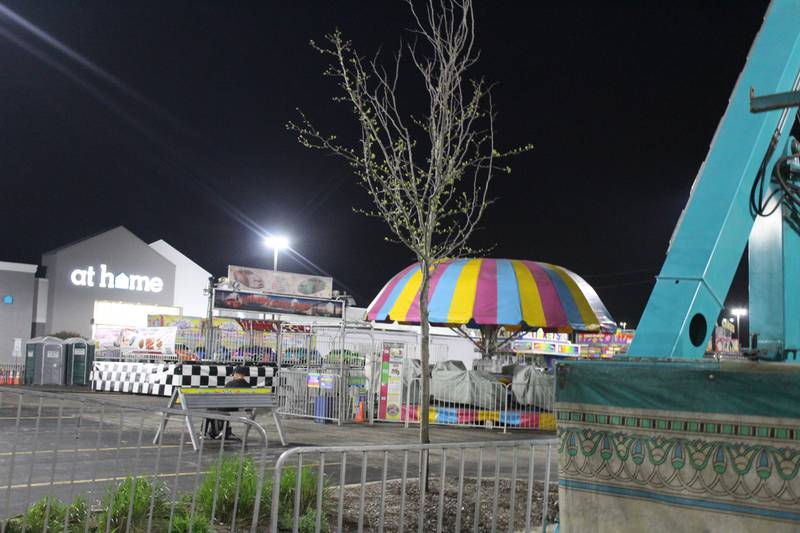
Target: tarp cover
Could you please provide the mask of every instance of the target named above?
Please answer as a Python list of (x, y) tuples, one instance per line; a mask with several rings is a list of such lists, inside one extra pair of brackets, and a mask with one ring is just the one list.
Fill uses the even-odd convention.
[(511, 386), (515, 401), (522, 405), (530, 405), (545, 408), (552, 408), (552, 399), (554, 398), (555, 380), (555, 375), (545, 373), (532, 366), (520, 366), (515, 369)]
[[(406, 359), (402, 367), (402, 399), (403, 405), (409, 404), (419, 404), (420, 400), (421, 376), (421, 361), (414, 359)], [(411, 384), (412, 380), (417, 380), (413, 387)]]
[(447, 364), (439, 363), (433, 369), (431, 379), (431, 393), (436, 401), (468, 405), (494, 410), (500, 407), (505, 389), (501, 385), (492, 375), (477, 371), (469, 371), (457, 369), (447, 369)]
[(454, 360), (449, 360), (436, 363), (433, 370), (459, 370), (463, 371), (467, 369), (462, 361)]

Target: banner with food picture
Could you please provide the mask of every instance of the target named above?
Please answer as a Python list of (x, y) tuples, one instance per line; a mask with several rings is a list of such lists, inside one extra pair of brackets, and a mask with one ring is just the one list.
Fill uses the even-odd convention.
[(251, 293), (216, 289), (214, 296), (214, 304), (215, 308), (268, 313), (280, 313), (323, 317), (342, 318), (344, 308), (342, 301), (292, 297), (280, 295)]
[(265, 293), (329, 299), (332, 297), (333, 279), (329, 277), (307, 275), (247, 267), (229, 265), (228, 270), (229, 283), (238, 290)]
[(176, 341), (177, 328), (173, 327), (146, 327), (148, 328), (126, 329), (121, 330), (119, 341), (122, 352), (144, 352), (156, 354), (174, 354)]

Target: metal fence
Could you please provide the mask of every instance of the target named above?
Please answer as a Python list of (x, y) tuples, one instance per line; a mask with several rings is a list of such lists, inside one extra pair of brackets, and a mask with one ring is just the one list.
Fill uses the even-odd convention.
[[(535, 403), (521, 402), (514, 395), (511, 384), (484, 382), (471, 383), (463, 387), (469, 390), (468, 399), (462, 394), (455, 395), (454, 390), (447, 382), (439, 383), (431, 379), (431, 401), (427, 416), (430, 424), (467, 427), (502, 428), (504, 433), (510, 429), (518, 429), (556, 431), (554, 387), (541, 393)], [(404, 423), (407, 428), (411, 424), (419, 424), (422, 415), (420, 407), (420, 395), (421, 385), (419, 377), (404, 383), (401, 410), (392, 416), (387, 412), (383, 417), (377, 416), (379, 420)]]
[(347, 366), (363, 367), (373, 351), (373, 343), (360, 343), (346, 342), (340, 328), (311, 328), (307, 331), (250, 331), (215, 329), (211, 331), (195, 328), (181, 328), (177, 330), (174, 353), (161, 354), (153, 352), (133, 351), (116, 347), (103, 347), (97, 351), (97, 359), (117, 361), (211, 361), (223, 363), (270, 363), (279, 366), (317, 366), (343, 363)]
[(548, 523), (555, 521), (557, 491), (550, 486), (550, 468), (555, 439), (534, 441), (506, 441), (417, 445), (339, 446), (291, 449), (283, 453), (276, 462), (272, 485), (290, 490), (272, 493), (270, 531), (288, 530), (297, 531), (302, 524), (304, 531), (437, 531), (530, 531), (540, 528), (544, 532)]
[[(369, 381), (371, 420), (409, 424), (418, 424), (425, 415), (431, 424), (492, 428), (537, 430), (552, 431), (556, 430), (555, 405), (555, 375), (537, 371), (530, 366), (526, 380), (506, 382), (493, 380), (484, 374), (459, 369), (457, 365), (452, 365), (452, 371), (430, 371), (430, 405), (427, 414), (421, 412), (421, 369), (416, 345), (401, 347), (399, 358), (377, 352), (365, 369)], [(431, 351), (431, 367), (448, 359), (446, 349), (443, 353)]]
[[(251, 435), (245, 443), (237, 442), (222, 431), (220, 440), (200, 439), (197, 451), (192, 450), (184, 411), (141, 407), (90, 398), (82, 394), (53, 394), (0, 386), (0, 416), (5, 426), (0, 435), (0, 533), (37, 532), (89, 533), (223, 531), (425, 531), (509, 531), (528, 530), (554, 520), (556, 491), (550, 485), (553, 439), (416, 445), (314, 447), (289, 449), (275, 461), (268, 451), (268, 434), (261, 425), (246, 418), (221, 413), (191, 412), (195, 431), (211, 420), (230, 427), (237, 436)], [(155, 443), (153, 436), (165, 412), (172, 418)]]
[(368, 404), (367, 383), (363, 369), (334, 366), (323, 367), (285, 368), (278, 372), (273, 382), (278, 396), (279, 412), (285, 416), (312, 418), (318, 421), (332, 421), (340, 424), (352, 421), (365, 421), (368, 417)]
[[(267, 434), (262, 426), (246, 418), (211, 412), (192, 412), (194, 424), (203, 425), (210, 421), (229, 427), (237, 435), (251, 435), (246, 445), (234, 441), (223, 432), (220, 440), (201, 439), (198, 452), (191, 451), (184, 411), (150, 409), (87, 398), (80, 395), (50, 394), (0, 386), (0, 415), (5, 429), (0, 435), (0, 471), (7, 477), (0, 480), (0, 532), (7, 533), (22, 531), (100, 532), (147, 531), (231, 531), (237, 528), (253, 531), (268, 519), (268, 507), (262, 505), (268, 499), (262, 495), (269, 483), (267, 453)], [(152, 437), (165, 411), (176, 419), (154, 444)]]
[(23, 379), (24, 367), (24, 363), (0, 363), (0, 385), (15, 385), (22, 384)]

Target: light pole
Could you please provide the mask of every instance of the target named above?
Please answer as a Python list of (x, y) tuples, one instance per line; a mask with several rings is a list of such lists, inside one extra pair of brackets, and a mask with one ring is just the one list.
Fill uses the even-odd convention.
[(736, 329), (737, 339), (739, 340), (740, 350), (742, 346), (741, 332), (740, 327), (740, 316), (747, 316), (747, 308), (733, 308), (732, 313), (736, 318)]
[(269, 236), (264, 239), (264, 244), (268, 247), (273, 249), (273, 271), (277, 271), (277, 267), (278, 255), (279, 250), (286, 249), (289, 247), (289, 241), (287, 237), (281, 236)]

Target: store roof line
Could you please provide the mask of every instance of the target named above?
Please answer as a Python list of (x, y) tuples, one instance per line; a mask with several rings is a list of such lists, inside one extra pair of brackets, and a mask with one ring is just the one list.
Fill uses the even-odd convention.
[(32, 264), (1, 261), (0, 262), (0, 271), (21, 272), (26, 273), (30, 273), (35, 274), (38, 268), (38, 265)]
[(136, 235), (123, 225), (118, 225), (114, 226), (111, 226), (90, 234), (50, 250), (43, 252), (43, 255), (47, 255), (55, 253), (78, 244), (98, 236), (120, 228), (137, 237)]
[(206, 269), (197, 263), (192, 259), (163, 239), (159, 239), (147, 245), (160, 255), (172, 263), (175, 264), (172, 260), (159, 249), (161, 246), (165, 246), (175, 253), (205, 272), (207, 276), (212, 276), (211, 272)]

